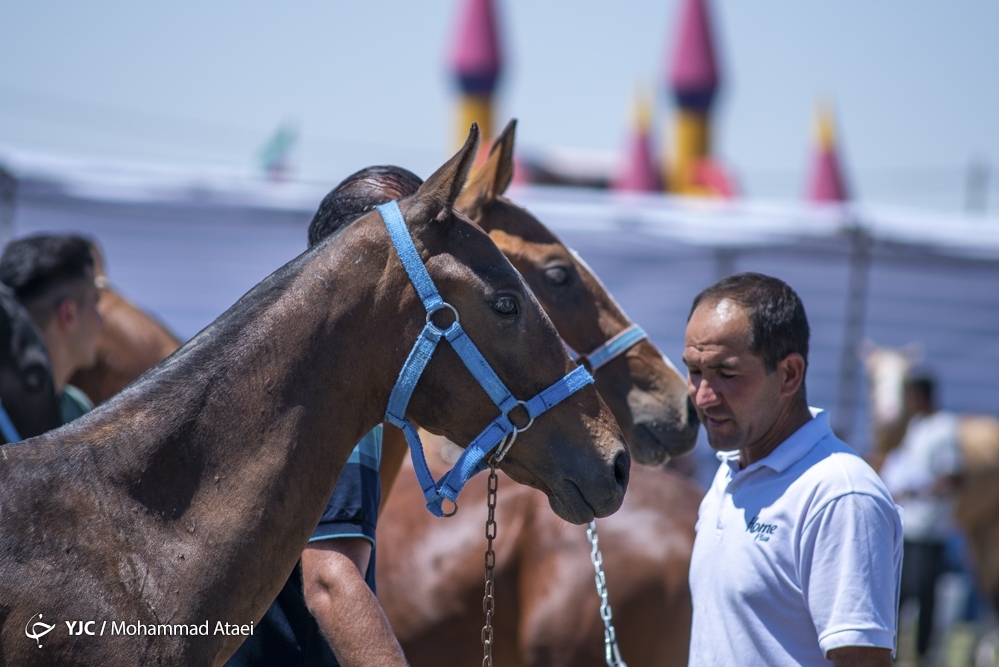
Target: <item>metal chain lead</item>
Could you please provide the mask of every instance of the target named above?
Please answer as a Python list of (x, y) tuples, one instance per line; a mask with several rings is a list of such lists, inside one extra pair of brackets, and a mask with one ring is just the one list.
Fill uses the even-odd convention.
[(600, 609), (600, 616), (604, 624), (605, 658), (606, 664), (610, 667), (627, 667), (626, 663), (622, 660), (617, 641), (615, 629), (612, 622), (612, 610), (609, 602), (605, 576), (602, 566), (602, 555), (599, 549), (599, 540), (595, 520), (590, 522), (587, 531), (587, 537), (592, 547), (590, 556), (595, 572), (595, 581), (597, 592), (601, 600)]
[(483, 609), (485, 616), (485, 624), (482, 630), (481, 637), (484, 652), (483, 667), (492, 667), (493, 628), (492, 621), (495, 609), (494, 584), (495, 553), (493, 549), (493, 541), (496, 537), (497, 529), (495, 518), (495, 513), (498, 483), (495, 461), (491, 461), (489, 470), (487, 500), (488, 513), (485, 528), (485, 534), (487, 541), (487, 549), (485, 553), (485, 591), (483, 601)]

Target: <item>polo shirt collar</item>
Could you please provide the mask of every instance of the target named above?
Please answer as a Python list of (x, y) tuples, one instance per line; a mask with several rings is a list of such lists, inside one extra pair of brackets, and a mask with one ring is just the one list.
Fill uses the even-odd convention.
[(803, 458), (817, 443), (832, 433), (830, 425), (828, 412), (817, 408), (810, 408), (813, 418), (802, 426), (782, 443), (775, 448), (769, 455), (751, 464), (743, 469), (739, 470), (739, 451), (718, 452), (717, 456), (720, 461), (728, 464), (733, 474), (739, 473), (743, 474), (762, 467), (767, 467), (778, 473), (781, 473)]

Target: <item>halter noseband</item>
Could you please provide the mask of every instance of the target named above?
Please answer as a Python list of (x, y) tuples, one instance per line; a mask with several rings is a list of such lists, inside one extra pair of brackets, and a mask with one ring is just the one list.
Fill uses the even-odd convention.
[[(456, 499), (466, 481), (489, 465), (488, 454), (496, 448), (493, 461), (497, 463), (506, 455), (519, 433), (530, 427), (536, 417), (592, 382), (592, 376), (581, 366), (527, 401), (518, 400), (506, 387), (462, 328), (457, 310), (440, 296), (416, 249), (397, 203), (393, 201), (377, 207), (385, 223), (397, 253), (427, 312), (426, 324), (403, 366), (391, 393), (385, 415), (385, 420), (403, 430), (410, 448), (415, 471), (430, 512), (437, 516), (449, 516), (457, 511)], [(500, 414), (468, 445), (451, 470), (435, 482), (430, 472), (416, 427), (404, 415), (416, 385), (441, 338), (448, 341), (468, 369), (500, 410)], [(445, 329), (438, 328), (430, 319), (433, 314), (444, 308), (451, 309), (456, 320)], [(525, 408), (529, 418), (527, 426), (518, 429), (510, 420), (509, 413), (519, 405)], [(441, 504), (446, 499), (455, 505), (453, 512), (445, 513)]]
[(646, 333), (638, 324), (632, 324), (592, 351), (585, 354), (577, 353), (566, 342), (564, 344), (571, 358), (587, 367), (593, 374), (601, 367), (640, 342), (648, 338)]

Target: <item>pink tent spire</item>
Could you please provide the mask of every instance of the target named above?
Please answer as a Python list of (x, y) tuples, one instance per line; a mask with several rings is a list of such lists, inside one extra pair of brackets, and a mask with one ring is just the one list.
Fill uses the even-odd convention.
[(706, 0), (683, 0), (683, 7), (674, 51), (670, 60), (666, 65), (667, 73), (667, 82), (671, 87), (679, 105), (684, 108), (704, 110), (709, 108), (718, 85), (719, 77), (714, 48), (710, 18)]
[(470, 94), (486, 95), (492, 92), (501, 70), (502, 58), (498, 35), (496, 16), (492, 0), (464, 0), (460, 15), (450, 57), (450, 64), (463, 92)]
[(835, 143), (834, 126), (831, 112), (825, 109), (820, 109), (818, 120), (818, 150), (813, 161), (811, 180), (809, 185), (808, 196), (809, 200), (821, 203), (844, 202), (850, 198), (847, 186), (842, 171)]

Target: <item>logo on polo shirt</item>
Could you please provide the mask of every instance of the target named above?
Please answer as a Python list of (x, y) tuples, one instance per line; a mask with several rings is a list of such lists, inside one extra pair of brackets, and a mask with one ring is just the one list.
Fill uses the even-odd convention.
[(771, 535), (775, 533), (778, 525), (761, 522), (758, 520), (760, 516), (756, 515), (750, 520), (747, 526), (747, 532), (754, 534), (754, 540), (764, 542), (769, 541)]

